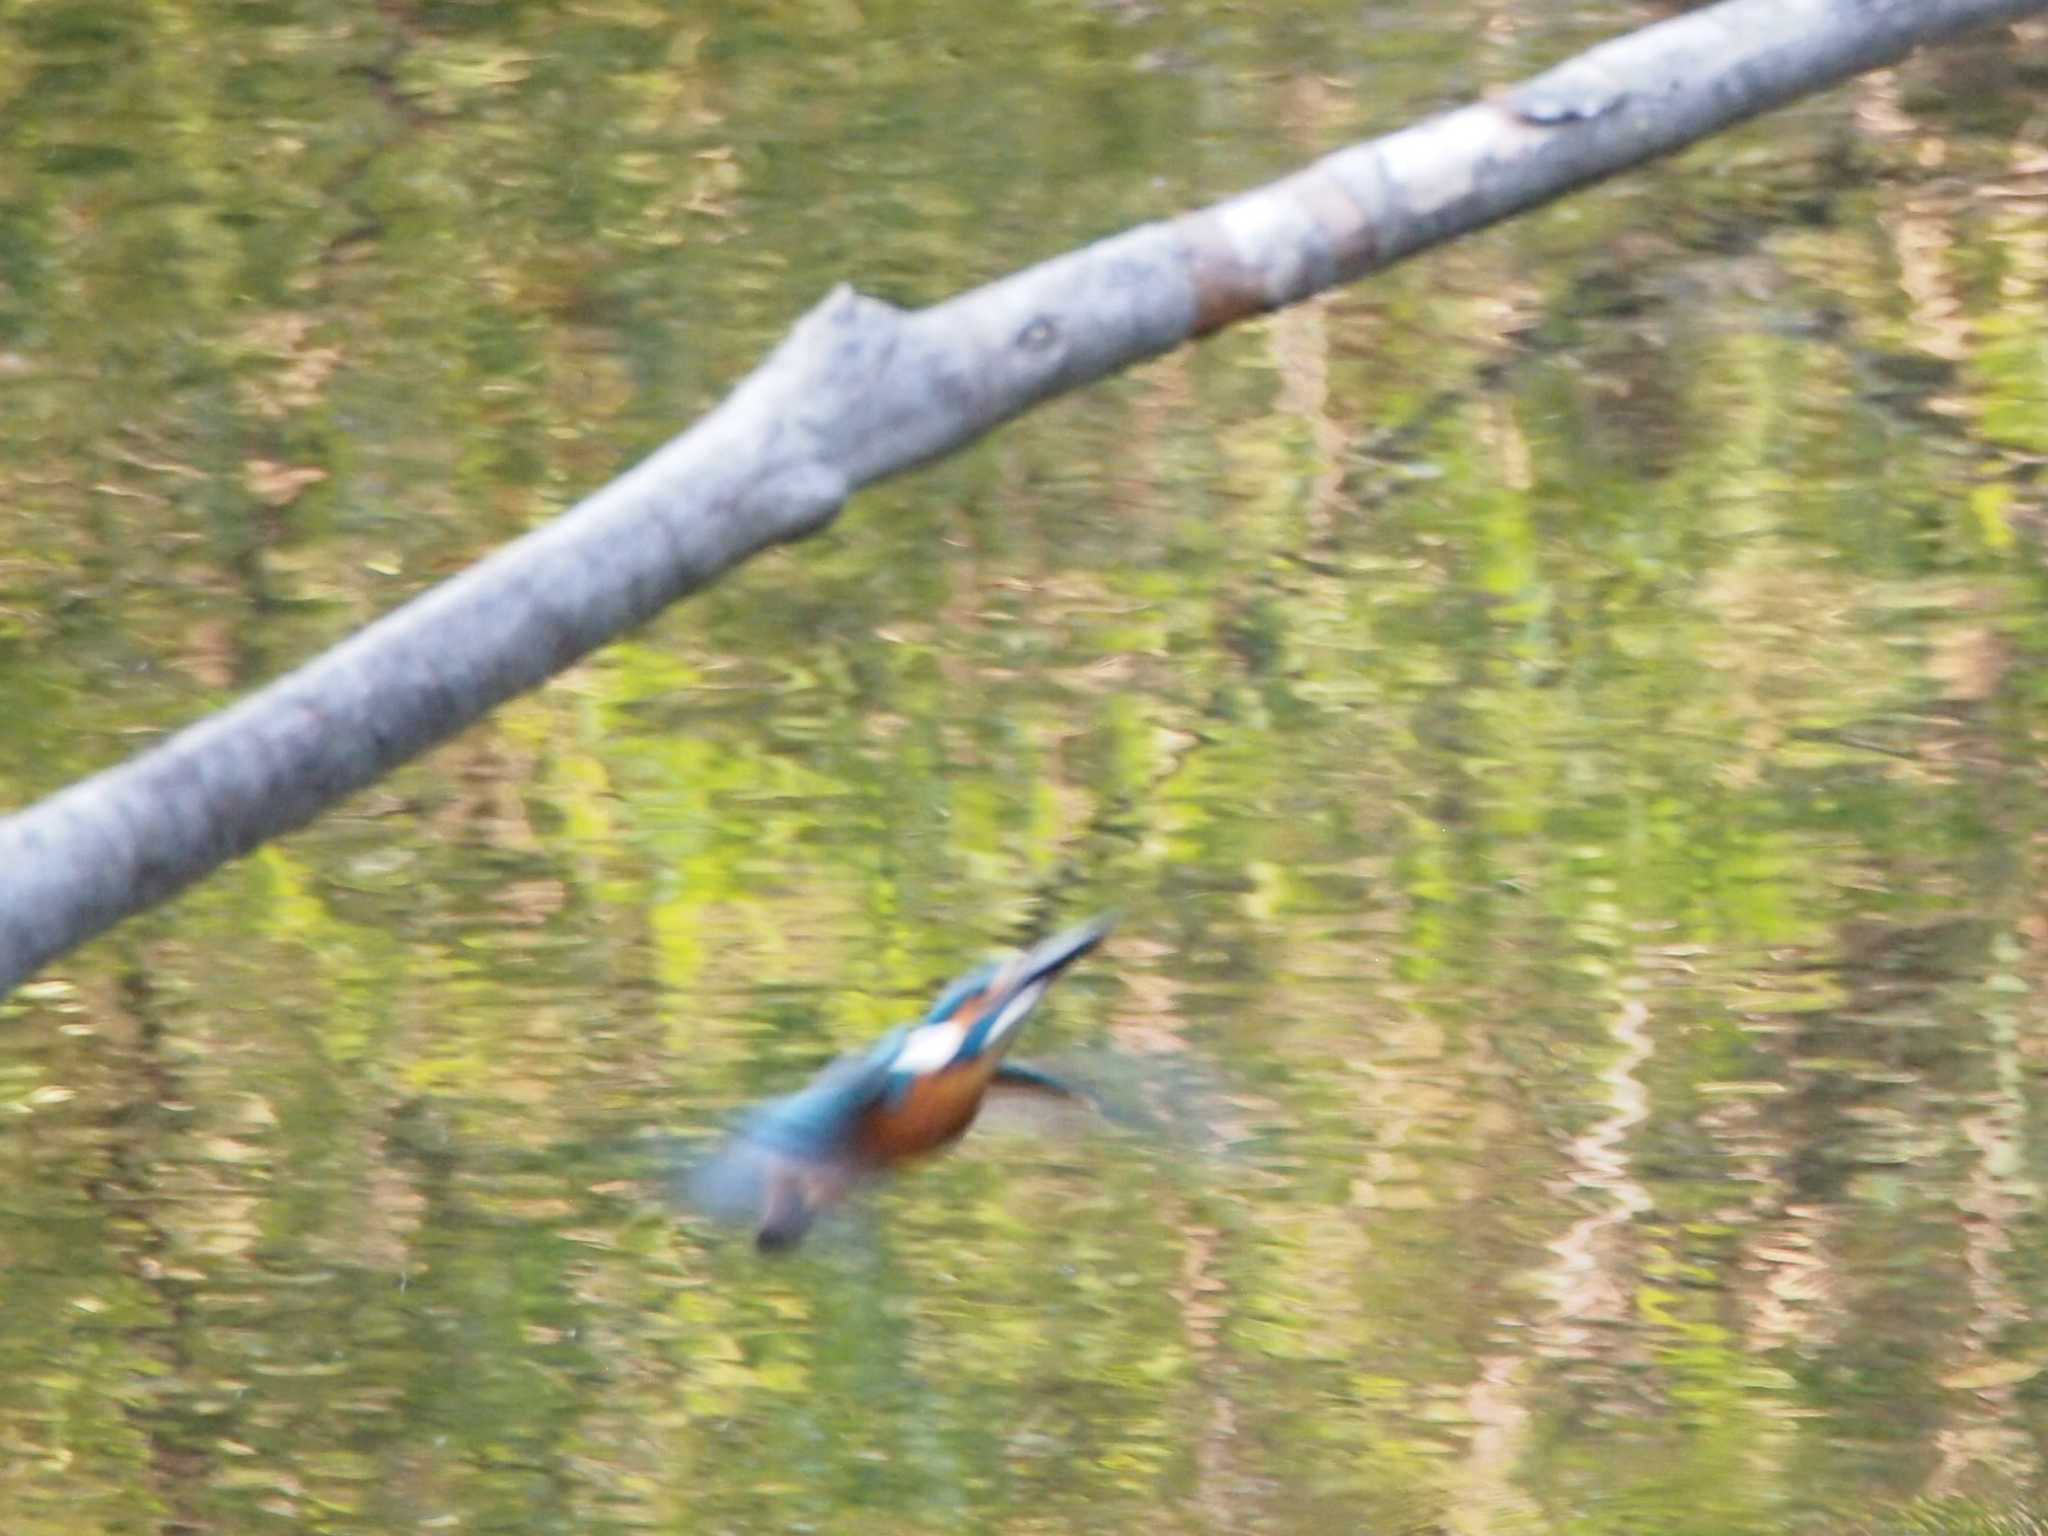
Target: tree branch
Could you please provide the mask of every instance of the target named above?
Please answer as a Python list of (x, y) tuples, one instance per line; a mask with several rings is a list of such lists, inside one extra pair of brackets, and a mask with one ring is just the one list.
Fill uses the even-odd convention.
[(839, 287), (713, 413), (575, 508), (235, 705), (135, 758), (0, 821), (0, 993), (49, 959), (318, 812), (766, 547), (823, 528), (852, 490), (956, 449), (1031, 406), (1252, 314), (1291, 303), (1962, 31), (2048, 9), (2048, 0), (1730, 0), (1598, 46), (1508, 93), (1331, 155), (1273, 184), (1167, 222), (1145, 225), (919, 312), (905, 312)]

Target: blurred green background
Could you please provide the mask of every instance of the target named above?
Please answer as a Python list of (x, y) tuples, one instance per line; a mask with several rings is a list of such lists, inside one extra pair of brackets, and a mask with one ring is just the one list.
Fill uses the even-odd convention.
[[(966, 455), (859, 497), (826, 536), (772, 554), (320, 821), (53, 967), (0, 1009), (0, 1504), (7, 1536), (132, 1532), (1663, 1532), (1919, 1529), (2027, 1506), (2048, 1467), (2048, 1068), (2043, 517), (2048, 441), (2048, 35), (2039, 30), (1951, 48), (1035, 413)], [(915, 305), (1504, 85), (1660, 11), (1650, 4), (659, 3), (655, 0), (0, 0), (0, 802), (21, 803), (158, 740), (562, 509), (704, 411), (836, 280)], [(783, 1263), (663, 1202), (663, 1172), (732, 1110), (897, 1020), (985, 949), (1114, 906), (1119, 933), (1062, 984), (1025, 1043), (1132, 1113), (979, 1129), (958, 1155), (859, 1202)]]

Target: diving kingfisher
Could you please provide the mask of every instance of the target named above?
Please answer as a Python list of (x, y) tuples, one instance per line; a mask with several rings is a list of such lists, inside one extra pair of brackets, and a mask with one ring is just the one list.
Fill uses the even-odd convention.
[(1024, 1087), (1080, 1099), (1082, 1095), (1048, 1074), (1004, 1059), (1020, 1027), (1064, 968), (1096, 946), (1110, 929), (1109, 919), (1097, 917), (1024, 950), (983, 963), (946, 987), (921, 1020), (894, 1028), (867, 1050), (839, 1057), (799, 1091), (763, 1103), (745, 1116), (724, 1148), (692, 1176), (691, 1187), (697, 1201), (718, 1216), (755, 1223), (757, 1246), (766, 1253), (794, 1248), (822, 1212), (846, 1196), (858, 1182), (948, 1145), (970, 1128), (991, 1085)]

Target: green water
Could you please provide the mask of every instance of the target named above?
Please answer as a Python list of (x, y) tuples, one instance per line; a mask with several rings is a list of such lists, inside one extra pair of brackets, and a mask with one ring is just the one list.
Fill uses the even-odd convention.
[[(1748, 1532), (1999, 1528), (2048, 1472), (2048, 944), (2042, 467), (2048, 456), (2048, 165), (2037, 36), (1922, 61), (1034, 414), (963, 457), (860, 497), (826, 536), (771, 555), (319, 822), (49, 969), (0, 1013), (0, 1523), (9, 1536), (131, 1532)], [(1643, 17), (1632, 7), (1098, 5), (62, 3), (0, 4), (0, 801), (21, 802), (158, 739), (562, 508), (701, 412), (833, 281), (916, 304), (1502, 84)], [(1063, 981), (1021, 1051), (1091, 1083), (1117, 1113), (993, 1122), (950, 1158), (857, 1202), (781, 1263), (665, 1202), (666, 1172), (741, 1105), (894, 1023), (981, 952), (1114, 907), (1118, 934)]]

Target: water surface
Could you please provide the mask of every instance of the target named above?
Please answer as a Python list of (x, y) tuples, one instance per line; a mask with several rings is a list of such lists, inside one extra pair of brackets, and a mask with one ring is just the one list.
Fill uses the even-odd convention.
[[(9, 1534), (145, 1531), (1722, 1532), (1876, 1528), (1916, 1498), (2024, 1506), (2044, 1473), (2043, 1021), (2041, 464), (2048, 442), (2039, 35), (1869, 79), (1481, 238), (1044, 409), (961, 458), (861, 496), (826, 536), (771, 555), (310, 827), (50, 969), (0, 1013), (0, 1489)], [(304, 4), (17, 6), (0, 20), (0, 797), (26, 801), (221, 704), (570, 503), (707, 407), (834, 280), (919, 303), (1497, 86), (1641, 17), (1632, 7), (1010, 7)], [(982, 951), (1112, 907), (1123, 922), (1034, 1022), (1028, 1051), (1092, 1082), (1119, 1114), (988, 1125), (953, 1158), (859, 1202), (780, 1264), (662, 1200), (665, 1170), (742, 1105), (897, 1021)]]

